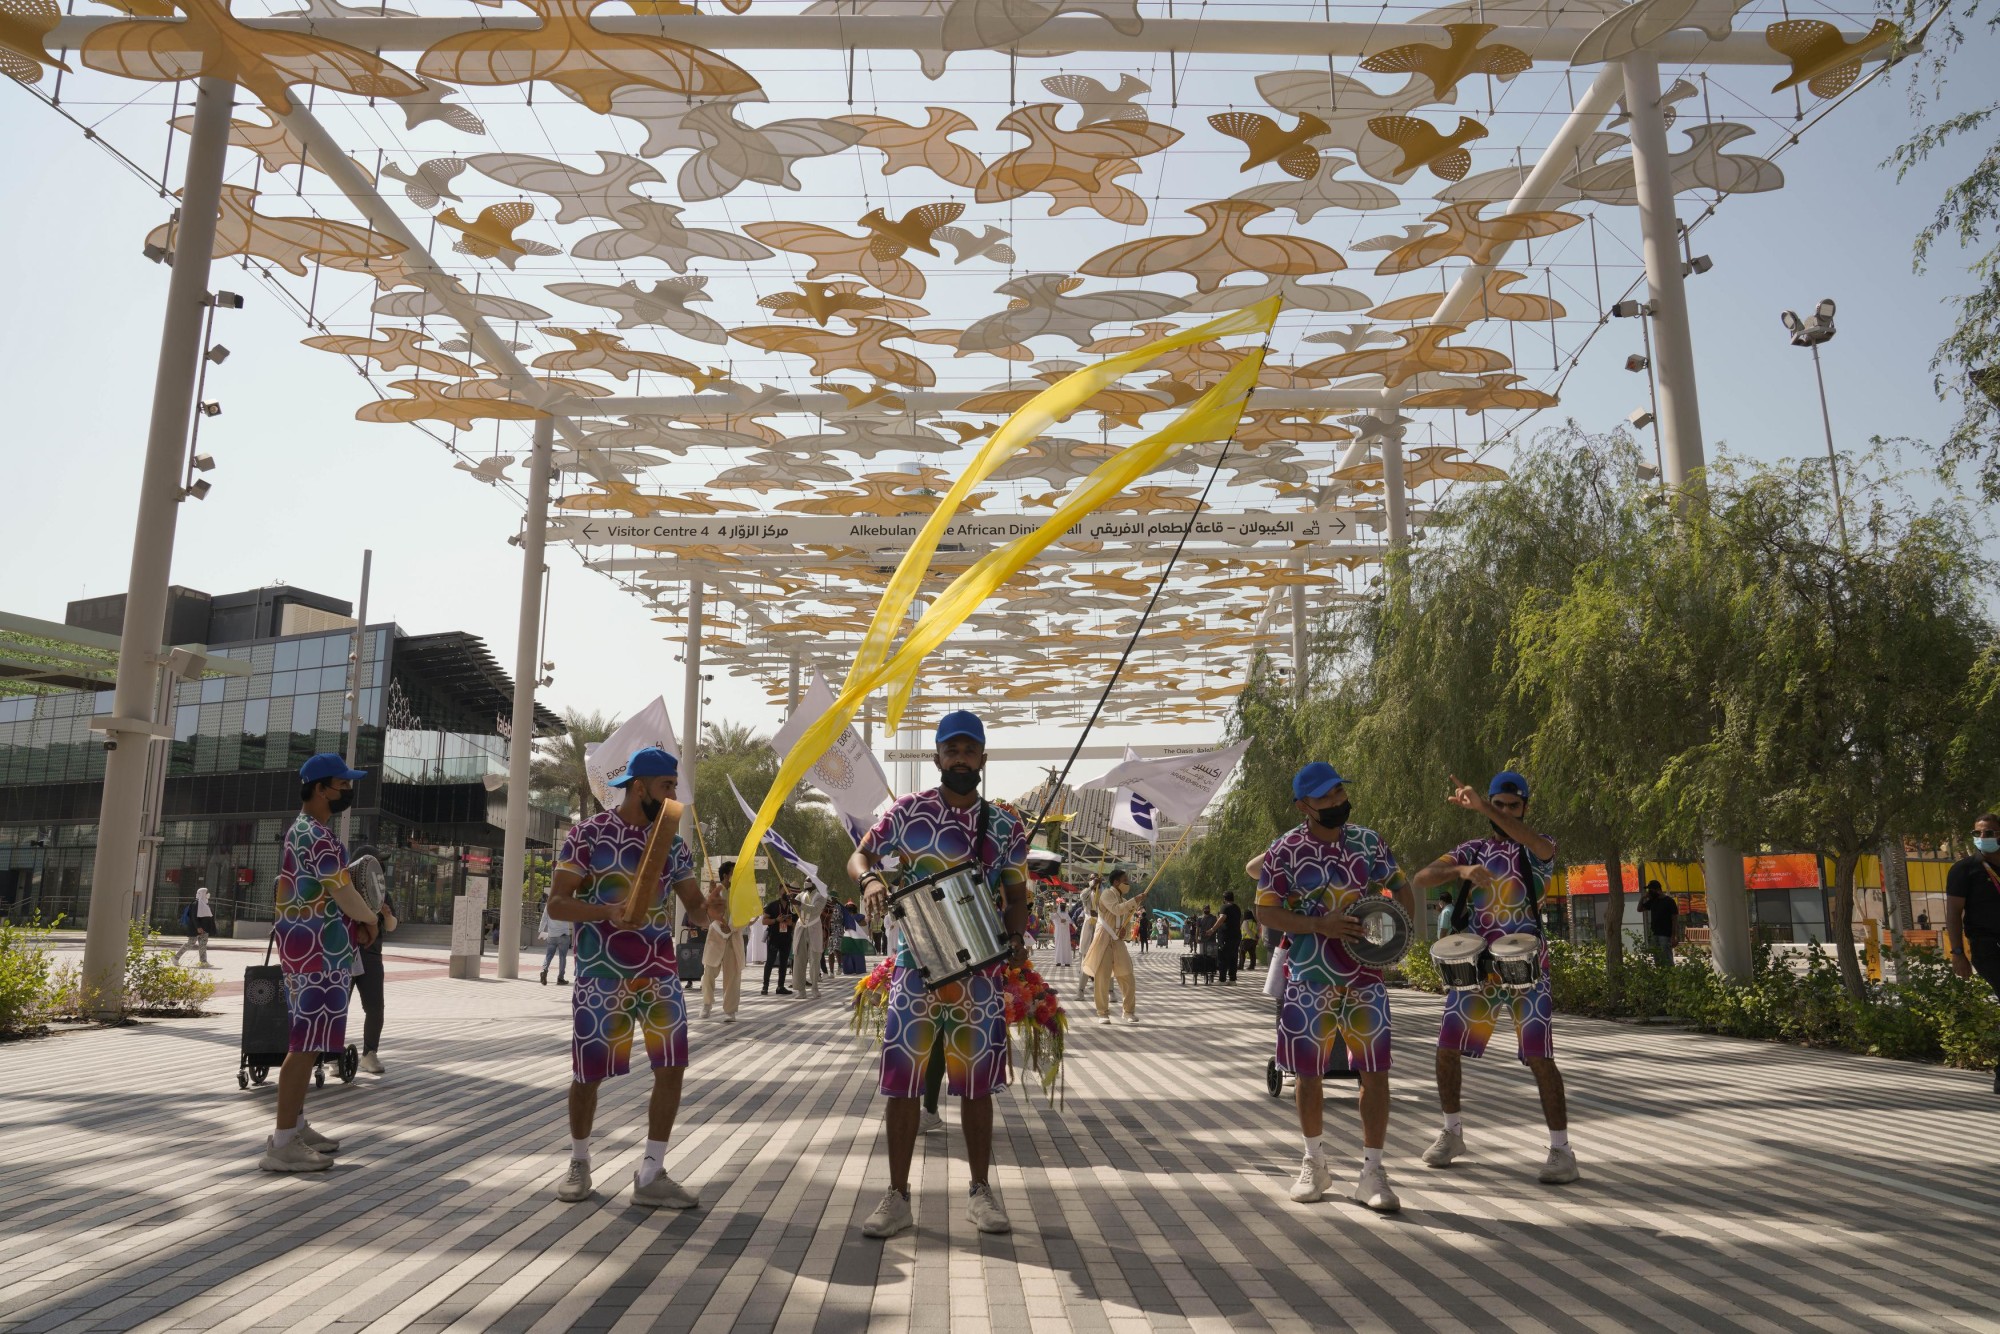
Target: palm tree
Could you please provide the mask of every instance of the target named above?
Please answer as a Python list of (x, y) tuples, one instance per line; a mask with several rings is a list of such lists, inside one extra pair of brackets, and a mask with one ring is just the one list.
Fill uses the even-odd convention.
[(699, 747), (699, 757), (703, 759), (727, 759), (743, 756), (750, 756), (769, 751), (769, 741), (746, 724), (723, 720), (705, 724), (706, 735)]
[(587, 818), (593, 812), (594, 800), (586, 768), (586, 747), (604, 741), (620, 725), (621, 719), (600, 712), (565, 709), (563, 715), (567, 730), (559, 736), (537, 740), (531, 771), (531, 785), (543, 791), (560, 794), (571, 806), (577, 820)]

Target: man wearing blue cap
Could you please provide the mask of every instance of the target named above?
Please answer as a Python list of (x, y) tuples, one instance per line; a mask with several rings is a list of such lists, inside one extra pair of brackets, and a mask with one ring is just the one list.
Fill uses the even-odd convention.
[[(1493, 833), (1464, 842), (1415, 875), (1418, 891), (1453, 881), (1460, 885), (1450, 916), (1453, 932), (1475, 931), (1490, 943), (1518, 933), (1542, 936), (1539, 907), (1554, 866), (1555, 842), (1525, 824), (1530, 791), (1526, 777), (1507, 769), (1492, 777), (1485, 796), (1452, 776), (1449, 803), (1485, 816)], [(1445, 1126), (1423, 1157), (1426, 1165), (1443, 1168), (1465, 1152), (1461, 1113), (1462, 1056), (1481, 1057), (1491, 1037), (1499, 1010), (1509, 1010), (1517, 1033), (1518, 1056), (1534, 1073), (1549, 1134), (1550, 1150), (1538, 1179), (1544, 1184), (1566, 1184), (1578, 1179), (1577, 1163), (1568, 1141), (1565, 1088), (1553, 1055), (1552, 1006), (1546, 941), (1541, 942), (1537, 982), (1527, 990), (1513, 989), (1488, 976), (1479, 988), (1449, 991), (1438, 1042), (1436, 1073)]]
[(323, 1171), (330, 1167), (341, 1143), (313, 1129), (304, 1118), (304, 1104), (318, 1054), (343, 1050), (350, 983), (357, 947), (369, 943), (376, 915), (349, 880), (347, 850), (330, 828), (332, 817), (353, 805), (355, 784), (366, 772), (349, 768), (340, 755), (325, 752), (312, 756), (299, 770), (301, 811), (285, 836), (274, 900), (274, 940), (284, 980), (289, 1022), (288, 1053), (280, 1068), (275, 1130), (259, 1163), (263, 1170), (277, 1172)]
[(643, 859), (648, 836), (665, 803), (678, 797), (677, 757), (656, 746), (633, 751), (622, 775), (610, 781), (623, 795), (619, 805), (573, 825), (558, 852), (548, 908), (550, 919), (576, 923), (576, 973), (573, 991), (572, 1083), (567, 1101), (573, 1153), (557, 1198), (572, 1203), (588, 1198), (592, 1188), (589, 1148), (600, 1081), (629, 1072), (635, 1033), (643, 1042), (654, 1073), (646, 1150), (634, 1178), (633, 1202), (650, 1207), (693, 1208), (700, 1199), (664, 1172), (664, 1158), (678, 1110), (688, 1051), (685, 1001), (679, 980), (672, 903), (661, 886), (671, 887), (696, 931), (723, 910), (718, 891), (702, 897), (688, 845), (674, 834), (659, 882), (637, 888), (650, 909), (636, 928), (620, 920)]
[[(988, 1181), (993, 1125), (992, 1094), (1007, 1085), (1008, 1047), (999, 961), (954, 984), (934, 990), (926, 987), (906, 938), (900, 947), (890, 985), (879, 1086), (888, 1103), (886, 1118), (891, 1188), (863, 1225), (864, 1236), (885, 1239), (914, 1225), (908, 1178), (919, 1128), (920, 1102), (935, 1037), (941, 1038), (949, 1093), (961, 1099), (961, 1119), (972, 1176), (967, 1217), (984, 1233), (1006, 1233), (1011, 1225)], [(903, 876), (920, 877), (973, 861), (989, 891), (1004, 896), (1004, 923), (1015, 962), (1025, 962), (1024, 936), (1028, 917), (1027, 834), (1021, 818), (1007, 806), (983, 800), (978, 791), (986, 759), (984, 726), (975, 714), (961, 710), (946, 714), (937, 727), (935, 760), (942, 776), (939, 787), (898, 798), (862, 839), (847, 868), (863, 889), (870, 917), (886, 909), (888, 884), (879, 868), (885, 857), (897, 856)]]
[(1377, 1212), (1392, 1213), (1401, 1207), (1388, 1181), (1383, 1156), (1388, 1115), (1391, 1042), (1389, 1002), (1380, 970), (1360, 965), (1340, 942), (1361, 936), (1361, 924), (1346, 911), (1366, 895), (1391, 892), (1408, 913), (1415, 914), (1411, 891), (1388, 846), (1375, 831), (1349, 823), (1351, 807), (1342, 776), (1329, 764), (1315, 761), (1299, 770), (1293, 780), (1294, 803), (1305, 822), (1277, 838), (1262, 855), (1255, 906), (1258, 923), (1287, 933), (1289, 969), (1278, 1017), (1277, 1066), (1297, 1076), (1295, 1097), (1305, 1149), (1301, 1170), (1289, 1196), (1302, 1204), (1320, 1200), (1332, 1182), (1323, 1151), (1323, 1076), (1338, 1040), (1347, 1043), (1350, 1068), (1358, 1073), (1363, 1141), (1362, 1168), (1351, 1200)]

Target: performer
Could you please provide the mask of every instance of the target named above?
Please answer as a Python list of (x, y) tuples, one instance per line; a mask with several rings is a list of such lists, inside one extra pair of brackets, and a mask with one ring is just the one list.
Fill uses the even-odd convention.
[[(713, 1012), (716, 985), (719, 977), (722, 989), (723, 1018), (725, 1023), (735, 1022), (738, 1013), (745, 960), (745, 931), (732, 928), (726, 912), (711, 914), (704, 936), (702, 989), (703, 1017), (708, 1018)], [(732, 877), (736, 863), (732, 860), (720, 863), (710, 889), (711, 898), (726, 902), (726, 888)]]
[(1077, 994), (1080, 1000), (1090, 997), (1091, 977), (1088, 960), (1098, 926), (1097, 915), (1097, 903), (1102, 881), (1099, 875), (1093, 874), (1086, 885), (1080, 906), (1082, 917), (1078, 948), (1079, 970)]
[(824, 914), (831, 901), (830, 892), (822, 885), (814, 883), (805, 891), (799, 905), (793, 950), (794, 980), (801, 995), (818, 994), (823, 976), (825, 939)]
[(866, 972), (866, 955), (871, 942), (866, 917), (861, 914), (855, 901), (849, 900), (841, 905), (839, 921), (841, 932), (838, 950), (841, 974), (845, 976), (863, 976)]
[(573, 1079), (568, 1099), (572, 1159), (556, 1193), (560, 1201), (586, 1200), (592, 1188), (589, 1146), (601, 1080), (629, 1072), (635, 1031), (643, 1040), (654, 1073), (645, 1154), (635, 1174), (633, 1202), (647, 1207), (693, 1208), (700, 1199), (666, 1174), (662, 1165), (678, 1110), (688, 1053), (685, 1000), (678, 977), (673, 905), (663, 889), (670, 886), (692, 926), (700, 930), (725, 910), (718, 894), (701, 895), (690, 851), (678, 835), (673, 836), (658, 883), (635, 888), (651, 906), (641, 926), (625, 927), (620, 920), (644, 857), (649, 834), (664, 805), (678, 794), (678, 759), (661, 748), (647, 747), (631, 753), (624, 775), (610, 784), (624, 791), (619, 805), (573, 825), (558, 852), (549, 909), (553, 919), (576, 923), (577, 965), (573, 992)]
[(1126, 938), (1132, 920), (1148, 890), (1132, 893), (1128, 871), (1114, 870), (1098, 897), (1099, 925), (1084, 967), (1094, 977), (1096, 1011), (1101, 1023), (1111, 1024), (1110, 987), (1114, 979), (1121, 989), (1123, 1012), (1128, 1023), (1136, 1023), (1136, 993), (1133, 966)]
[[(1453, 776), (1449, 803), (1485, 816), (1494, 833), (1466, 841), (1419, 872), (1413, 882), (1419, 893), (1447, 882), (1466, 881), (1450, 912), (1453, 931), (1475, 931), (1490, 942), (1514, 932), (1543, 933), (1538, 908), (1554, 866), (1555, 843), (1525, 824), (1529, 798), (1528, 779), (1510, 769), (1493, 776), (1485, 798)], [(1480, 988), (1448, 992), (1436, 1059), (1436, 1076), (1445, 1125), (1422, 1159), (1430, 1167), (1445, 1167), (1465, 1152), (1461, 1114), (1462, 1055), (1481, 1057), (1491, 1037), (1497, 1009), (1509, 1010), (1517, 1033), (1518, 1057), (1534, 1074), (1549, 1135), (1550, 1151), (1537, 1179), (1544, 1184), (1566, 1184), (1578, 1180), (1578, 1167), (1568, 1139), (1565, 1088), (1553, 1056), (1552, 1011), (1548, 954), (1545, 940), (1540, 955), (1540, 975), (1532, 991), (1515, 991), (1488, 977)]]
[(1058, 903), (1051, 913), (1051, 927), (1054, 944), (1054, 967), (1059, 968), (1071, 967), (1075, 960), (1070, 904)]
[(288, 1050), (280, 1069), (275, 1126), (258, 1166), (272, 1172), (324, 1171), (331, 1167), (341, 1142), (318, 1132), (305, 1119), (304, 1106), (318, 1054), (343, 1050), (355, 950), (372, 939), (374, 914), (349, 880), (347, 850), (329, 827), (332, 816), (350, 807), (354, 799), (354, 783), (366, 774), (348, 767), (340, 755), (322, 752), (309, 758), (299, 770), (301, 810), (285, 837), (275, 895), (274, 935), (284, 983), (289, 1020)]
[(1257, 922), (1288, 933), (1289, 969), (1278, 1017), (1277, 1065), (1296, 1076), (1296, 1103), (1305, 1147), (1304, 1162), (1289, 1196), (1302, 1204), (1319, 1200), (1332, 1183), (1322, 1150), (1323, 1074), (1332, 1059), (1334, 1041), (1345, 1040), (1351, 1068), (1359, 1072), (1363, 1155), (1353, 1201), (1381, 1213), (1399, 1210), (1382, 1158), (1389, 1110), (1390, 1009), (1381, 971), (1359, 965), (1340, 942), (1361, 936), (1362, 926), (1345, 911), (1364, 895), (1388, 889), (1408, 912), (1413, 909), (1411, 889), (1387, 845), (1375, 831), (1348, 823), (1351, 808), (1341, 775), (1329, 764), (1314, 761), (1299, 770), (1293, 780), (1294, 805), (1306, 822), (1275, 839), (1262, 856), (1255, 905)]
[[(1007, 1085), (1008, 1047), (998, 962), (949, 987), (931, 991), (916, 972), (914, 954), (901, 944), (891, 980), (880, 1072), (880, 1091), (887, 1099), (890, 1189), (862, 1227), (864, 1235), (881, 1239), (913, 1226), (908, 1177), (918, 1132), (921, 1093), (934, 1037), (943, 1034), (949, 1093), (959, 1099), (971, 1179), (967, 1217), (984, 1233), (1006, 1233), (1011, 1225), (988, 1181), (993, 1121), (992, 1094)], [(862, 886), (871, 916), (886, 908), (888, 886), (878, 867), (887, 856), (897, 855), (905, 875), (923, 876), (975, 860), (988, 887), (1004, 896), (1004, 920), (1014, 963), (1026, 962), (1022, 941), (1027, 912), (1026, 830), (1012, 809), (984, 801), (978, 791), (986, 759), (984, 726), (976, 714), (962, 710), (946, 714), (937, 727), (935, 760), (941, 773), (940, 787), (898, 798), (866, 834), (848, 863), (849, 874)]]

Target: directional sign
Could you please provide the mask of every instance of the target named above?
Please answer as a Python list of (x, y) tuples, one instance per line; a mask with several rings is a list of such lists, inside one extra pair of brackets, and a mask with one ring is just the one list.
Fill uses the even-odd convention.
[[(547, 539), (588, 545), (796, 547), (805, 543), (905, 550), (923, 528), (924, 516), (852, 517), (779, 514), (709, 516), (663, 516), (644, 519), (564, 516), (549, 523)], [(1194, 519), (1190, 542), (1241, 545), (1269, 542), (1328, 541), (1348, 534), (1349, 520), (1336, 512), (1204, 513)], [(1100, 514), (1087, 517), (1068, 533), (1066, 540), (1106, 542), (1174, 542), (1189, 528), (1189, 513), (1165, 512), (1142, 514)], [(1046, 515), (970, 514), (954, 520), (943, 537), (944, 544), (1001, 544), (1032, 532), (1048, 520)]]

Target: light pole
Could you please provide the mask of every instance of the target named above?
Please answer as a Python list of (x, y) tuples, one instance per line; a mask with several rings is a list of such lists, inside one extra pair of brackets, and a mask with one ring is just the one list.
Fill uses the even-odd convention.
[(1808, 320), (1789, 310), (1781, 312), (1781, 320), (1788, 331), (1793, 346), (1808, 348), (1812, 354), (1823, 422), (1837, 522), (1844, 553), (1849, 546), (1835, 450), (1819, 350), (1821, 344), (1835, 337), (1835, 301), (1829, 298), (1819, 302), (1812, 316)]

